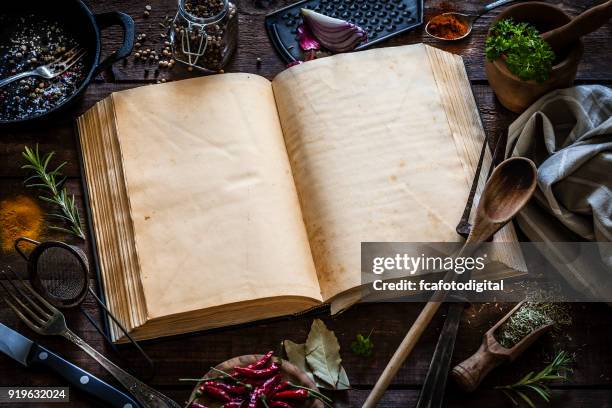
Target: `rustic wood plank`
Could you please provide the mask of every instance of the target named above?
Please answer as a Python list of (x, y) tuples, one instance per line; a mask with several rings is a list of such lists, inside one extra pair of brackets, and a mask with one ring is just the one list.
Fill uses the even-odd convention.
[[(612, 406), (612, 395), (606, 390), (587, 391), (581, 390), (553, 390), (550, 406), (577, 407), (608, 407)], [(455, 397), (451, 396), (446, 402), (448, 408), (483, 407), (513, 407), (512, 403), (498, 391), (491, 390), (466, 396)], [(418, 399), (419, 391), (415, 390), (393, 390), (386, 393), (378, 406), (382, 408), (415, 406)], [(362, 405), (368, 395), (368, 391), (364, 390), (350, 392), (343, 402), (337, 406), (344, 406), (357, 407)]]
[[(511, 406), (501, 394), (490, 389), (495, 385), (510, 382), (529, 370), (539, 367), (555, 347), (563, 347), (577, 354), (575, 374), (568, 383), (555, 385), (553, 402), (573, 407), (593, 406), (612, 407), (612, 354), (609, 349), (612, 338), (612, 328), (609, 324), (609, 308), (600, 304), (577, 304), (570, 307), (574, 322), (561, 337), (542, 339), (513, 364), (493, 371), (483, 385), (483, 390), (468, 396), (449, 390), (448, 406)], [(178, 382), (178, 377), (197, 376), (207, 371), (209, 366), (236, 355), (275, 349), (284, 337), (301, 342), (306, 336), (312, 316), (286, 319), (144, 343), (145, 350), (158, 362), (157, 373), (151, 383), (180, 402), (189, 394), (189, 386)], [(344, 363), (352, 383), (358, 390), (335, 395), (336, 407), (360, 406), (374, 382), (420, 309), (421, 304), (361, 304), (336, 318), (322, 317), (337, 334), (342, 346)], [(130, 59), (115, 66), (115, 81), (109, 76), (92, 84), (81, 101), (64, 117), (28, 130), (3, 131), (0, 152), (0, 198), (26, 193), (21, 183), (25, 174), (19, 168), (23, 146), (39, 144), (42, 151), (56, 151), (58, 160), (70, 161), (64, 173), (73, 179), (79, 176), (72, 123), (72, 119), (111, 92), (155, 82), (154, 68), (145, 78), (143, 65)], [(423, 36), (422, 28), (387, 42), (382, 46), (398, 45), (423, 41), (460, 54), (464, 57), (487, 134), (494, 137), (505, 131), (516, 116), (502, 108), (485, 82), (482, 47), (486, 30), (498, 10), (479, 20), (472, 37), (460, 43), (445, 45)], [(291, 2), (287, 0), (257, 0), (240, 2), (240, 49), (227, 71), (253, 72), (271, 78), (285, 68), (271, 47), (263, 28), (263, 18), (269, 12)], [(380, 406), (386, 407), (411, 406), (416, 402), (442, 322), (443, 314), (439, 314), (395, 380)], [(147, 2), (119, 1), (88, 1), (96, 12), (119, 10), (133, 14), (139, 31), (153, 37), (160, 35), (158, 24), (166, 14), (172, 15), (176, 8), (175, 0), (152, 0)], [(608, 24), (585, 38), (585, 56), (578, 75), (579, 81), (612, 83), (610, 64), (612, 25)], [(492, 305), (477, 313), (479, 305), (475, 305), (464, 314), (454, 357), (455, 363), (467, 357), (478, 347), (482, 333), (504, 313)], [(0, 307), (0, 321), (24, 333), (106, 380), (113, 381), (97, 364), (63, 339), (34, 336), (4, 305)], [(62, 385), (55, 375), (33, 369), (25, 370), (5, 356), (0, 355), (0, 385)], [(117, 358), (77, 309), (66, 312), (71, 326), (91, 344), (113, 358)], [(349, 353), (350, 343), (358, 332), (366, 333), (373, 328), (375, 348), (372, 359), (359, 358)], [(130, 347), (121, 347), (121, 364), (142, 370), (143, 365)], [(14, 254), (0, 254), (0, 264), (24, 273), (24, 263)], [(563, 7), (573, 14), (599, 1), (563, 1)], [(113, 50), (120, 42), (118, 30), (109, 30), (104, 35), (105, 50)], [(437, 0), (426, 3), (428, 17), (439, 11), (446, 11), (451, 4)], [(178, 66), (172, 73), (160, 73), (172, 80), (195, 75)], [(82, 209), (81, 186), (77, 178), (68, 182), (69, 190), (77, 195), (77, 200)], [(101, 312), (89, 297), (82, 306), (98, 320)], [(75, 407), (93, 406), (88, 399), (75, 393), (71, 405)], [(465, 11), (474, 11), (482, 1), (462, 2)], [(153, 5), (152, 17), (145, 19), (142, 15), (146, 3)], [(65, 238), (50, 233), (47, 238)], [(263, 60), (259, 68), (256, 63), (258, 56)], [(88, 245), (79, 244), (90, 253)]]
[[(551, 405), (560, 404), (565, 408), (578, 408), (589, 407), (608, 408), (612, 406), (612, 397), (608, 391), (604, 390), (554, 390)], [(448, 408), (463, 408), (468, 406), (497, 407), (509, 408), (513, 406), (503, 395), (494, 391), (489, 391), (475, 394), (471, 397), (448, 401)], [(415, 405), (418, 399), (419, 391), (415, 390), (389, 390), (379, 404), (380, 408), (410, 407)], [(339, 393), (332, 395), (336, 408), (358, 407), (364, 402), (368, 394), (368, 390), (357, 390), (344, 393)], [(93, 406), (91, 401), (82, 394), (75, 391), (71, 394), (71, 407), (78, 408)], [(190, 392), (185, 389), (162, 389), (164, 393), (180, 403), (184, 401)], [(54, 386), (66, 385), (58, 381), (49, 379)], [(33, 405), (15, 404), (16, 407), (30, 407)]]
[[(612, 394), (607, 390), (593, 390), (553, 389), (550, 406), (562, 406), (566, 408), (580, 408), (589, 407), (608, 408), (612, 407)], [(486, 390), (475, 394), (456, 396), (452, 393), (446, 401), (447, 407), (452, 408), (479, 407), (493, 407), (512, 408), (512, 404), (500, 391)], [(419, 398), (419, 390), (409, 389), (397, 390), (393, 389), (386, 392), (378, 407), (383, 408), (414, 407)], [(369, 390), (363, 389), (328, 394), (334, 401), (334, 406), (338, 408), (353, 408), (361, 406), (367, 397)], [(66, 383), (47, 372), (37, 372), (29, 368), (27, 372), (35, 376), (36, 380), (28, 380), (22, 384), (26, 386), (66, 386)], [(90, 398), (71, 388), (70, 407), (76, 408), (93, 407), (99, 407)], [(160, 388), (162, 392), (181, 404), (187, 399), (191, 390), (183, 386), (183, 388)], [(37, 405), (27, 404), (10, 404), (16, 407), (31, 407)]]
[[(170, 386), (177, 378), (201, 375), (208, 367), (233, 356), (276, 349), (281, 340), (288, 338), (295, 341), (302, 341), (306, 338), (311, 318), (299, 318), (248, 325), (241, 327), (150, 342), (145, 347), (159, 363), (159, 375), (155, 378), (156, 383)], [(351, 383), (358, 387), (366, 387), (374, 383), (421, 308), (422, 304), (392, 303), (360, 305), (335, 318), (321, 315), (328, 326), (336, 332), (343, 351), (343, 358)], [(550, 357), (551, 350), (560, 347), (577, 354), (577, 363), (574, 374), (568, 384), (611, 386), (612, 355), (606, 349), (612, 338), (612, 330), (606, 322), (607, 310), (605, 305), (574, 305), (572, 312), (574, 323), (561, 338), (545, 337), (508, 368), (497, 369), (484, 383), (484, 387), (507, 383), (535, 368), (541, 368)], [(435, 319), (393, 382), (394, 386), (418, 386), (423, 382), (443, 320), (443, 311)], [(485, 308), (472, 318), (473, 310), (468, 311), (463, 317), (456, 347), (454, 362), (459, 362), (473, 353), (479, 346), (483, 334), (511, 305), (507, 305), (501, 310), (491, 307)], [(372, 358), (367, 359), (356, 357), (350, 351), (350, 345), (357, 333), (368, 333), (372, 328), (374, 332), (372, 337), (375, 347)]]
[[(239, 1), (239, 16), (240, 20), (239, 48), (233, 61), (225, 71), (231, 72), (238, 71), (248, 71), (262, 75), (270, 79), (283, 69), (284, 65), (275, 53), (264, 29), (264, 18), (270, 12), (293, 3), (293, 0), (271, 0), (267, 1)], [(499, 8), (477, 20), (472, 34), (468, 39), (453, 43), (444, 43), (426, 36), (422, 27), (385, 42), (379, 46), (394, 46), (422, 42), (462, 55), (466, 62), (466, 66), (471, 79), (485, 81), (483, 48), (487, 30), (492, 20), (503, 8)], [(167, 15), (173, 17), (176, 13), (176, 2), (164, 0), (149, 1), (152, 7), (151, 15), (147, 18), (143, 17), (144, 3), (122, 0), (111, 2), (90, 2), (94, 11), (99, 12), (117, 10), (128, 13), (135, 19), (138, 33), (144, 33), (158, 44), (150, 43), (147, 47), (161, 49), (159, 34), (164, 31), (159, 25)], [(577, 76), (580, 80), (596, 81), (610, 79), (609, 58), (611, 47), (609, 39), (612, 33), (612, 26), (610, 23), (585, 38), (585, 54)], [(126, 63), (115, 64), (116, 79), (123, 81), (141, 80), (146, 81), (154, 80), (155, 65), (136, 62), (131, 56)], [(593, 4), (599, 4), (598, 0), (567, 0), (558, 3), (568, 14), (575, 15)], [(426, 21), (437, 13), (456, 9), (457, 6), (443, 0), (426, 1)], [(160, 76), (175, 79), (193, 75), (177, 65), (173, 71), (160, 70)], [(105, 36), (105, 48), (112, 51), (120, 46), (119, 37), (115, 33)], [(475, 12), (484, 2), (472, 0), (461, 3), (461, 9), (467, 12)], [(263, 60), (259, 67), (255, 61), (258, 57)], [(149, 69), (149, 74), (145, 76), (145, 68)]]

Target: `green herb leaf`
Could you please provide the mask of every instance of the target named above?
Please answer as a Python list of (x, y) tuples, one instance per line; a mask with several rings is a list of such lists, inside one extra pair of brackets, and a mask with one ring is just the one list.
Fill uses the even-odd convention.
[(494, 387), (500, 390), (517, 406), (517, 399), (521, 399), (531, 407), (535, 408), (535, 404), (526, 393), (528, 391), (532, 392), (546, 402), (550, 402), (551, 393), (545, 381), (565, 379), (565, 372), (571, 372), (570, 366), (573, 361), (573, 357), (564, 351), (560, 351), (555, 357), (552, 362), (539, 372), (531, 372), (524, 376), (520, 380), (513, 384)]
[(485, 45), (485, 53), (488, 60), (493, 61), (504, 56), (506, 65), (510, 71), (524, 81), (533, 80), (540, 83), (545, 81), (549, 78), (555, 58), (555, 54), (549, 44), (541, 38), (535, 27), (526, 23), (518, 23), (510, 19), (503, 19), (496, 23), (491, 29)]
[[(56, 152), (49, 153), (41, 157), (37, 144), (36, 149), (31, 149), (26, 146), (22, 154), (27, 163), (21, 168), (30, 170), (35, 173), (25, 181), (26, 187), (30, 187), (45, 189), (49, 191), (49, 196), (39, 196), (40, 199), (58, 207), (59, 213), (52, 215), (63, 220), (67, 224), (67, 228), (60, 226), (52, 226), (49, 228), (68, 233), (85, 240), (85, 235), (82, 228), (78, 209), (73, 195), (69, 195), (64, 187), (65, 179), (61, 177), (60, 170), (66, 165), (66, 161), (62, 163), (52, 171), (48, 170), (49, 163)], [(27, 184), (31, 180), (36, 180), (39, 182)]]
[(527, 395), (522, 392), (517, 390), (518, 391), (515, 391), (519, 397), (523, 399), (531, 408), (536, 408), (535, 404), (532, 401)]
[(373, 342), (370, 339), (371, 333), (366, 337), (361, 334), (357, 334), (356, 338), (351, 344), (351, 350), (355, 355), (363, 357), (367, 357), (371, 356), (374, 346)]

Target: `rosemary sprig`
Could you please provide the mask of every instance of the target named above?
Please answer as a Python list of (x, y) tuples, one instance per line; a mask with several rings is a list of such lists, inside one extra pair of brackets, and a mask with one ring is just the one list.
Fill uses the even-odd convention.
[(564, 351), (560, 351), (555, 357), (552, 362), (539, 372), (530, 372), (514, 384), (494, 387), (503, 392), (512, 402), (515, 406), (519, 405), (519, 400), (522, 400), (532, 408), (536, 407), (535, 403), (527, 394), (528, 391), (532, 391), (546, 402), (550, 402), (551, 392), (545, 382), (557, 380), (566, 380), (566, 373), (571, 372), (570, 366), (573, 361), (572, 356)]
[(26, 169), (31, 170), (34, 174), (25, 180), (26, 187), (44, 189), (48, 190), (49, 194), (38, 196), (41, 200), (53, 204), (59, 208), (59, 212), (48, 214), (62, 221), (69, 227), (52, 226), (49, 228), (71, 234), (85, 240), (85, 235), (82, 229), (79, 213), (75, 201), (74, 195), (69, 195), (64, 186), (66, 178), (62, 177), (61, 170), (67, 163), (63, 162), (53, 170), (48, 169), (49, 164), (55, 153), (53, 152), (41, 156), (39, 152), (38, 144), (34, 150), (26, 146), (25, 150), (22, 154), (28, 164), (23, 165), (21, 169)]

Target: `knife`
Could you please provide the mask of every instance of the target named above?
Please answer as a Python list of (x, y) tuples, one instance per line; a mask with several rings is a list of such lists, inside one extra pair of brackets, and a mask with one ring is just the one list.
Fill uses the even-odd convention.
[(465, 305), (464, 303), (455, 302), (450, 304), (445, 321), (428, 370), (424, 384), (417, 403), (416, 408), (438, 408), (442, 407), (446, 393), (445, 392), (450, 366), (459, 325)]
[(54, 371), (66, 380), (73, 386), (107, 404), (113, 408), (141, 408), (132, 398), (84, 370), (69, 362), (1, 323), (0, 324), (0, 351), (27, 367), (34, 365), (44, 366)]

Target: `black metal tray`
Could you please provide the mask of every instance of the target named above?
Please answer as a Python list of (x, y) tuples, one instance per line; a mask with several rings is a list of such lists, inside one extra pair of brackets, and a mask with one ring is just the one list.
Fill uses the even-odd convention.
[(302, 59), (302, 55), (297, 38), (297, 27), (303, 22), (299, 11), (303, 8), (307, 8), (329, 16), (349, 21), (365, 29), (368, 35), (368, 41), (358, 46), (355, 50), (360, 50), (417, 27), (423, 23), (423, 0), (304, 0), (267, 15), (265, 22), (266, 29), (275, 48), (283, 60), (287, 63)]

